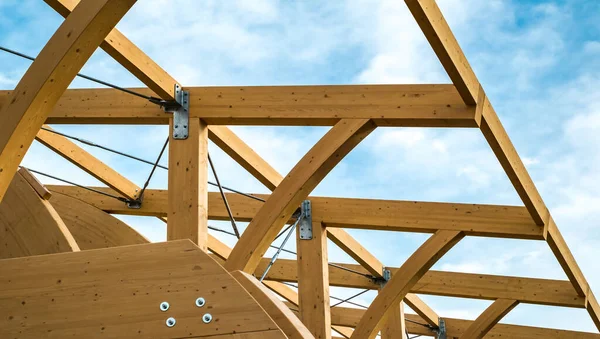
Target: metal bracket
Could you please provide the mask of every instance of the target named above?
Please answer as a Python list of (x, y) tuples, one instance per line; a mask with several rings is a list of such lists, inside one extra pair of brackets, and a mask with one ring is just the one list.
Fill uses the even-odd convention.
[(127, 207), (130, 209), (140, 209), (142, 204), (142, 201), (138, 199), (134, 200), (128, 200), (126, 203)]
[(177, 84), (175, 84), (175, 100), (163, 104), (163, 110), (168, 113), (173, 113), (173, 138), (177, 140), (184, 140), (188, 138), (189, 132), (189, 98), (190, 96), (189, 91), (185, 91)]
[(388, 269), (387, 269), (384, 267), (382, 271), (382, 276), (381, 278), (375, 277), (373, 277), (373, 281), (376, 283), (379, 283), (380, 287), (384, 287), (387, 282), (391, 279), (391, 271)]
[(309, 240), (313, 239), (312, 218), (312, 213), (311, 209), (312, 209), (310, 200), (303, 200), (301, 207), (301, 214), (299, 223), (299, 227), (300, 231), (299, 232), (301, 240)]
[(437, 332), (436, 339), (447, 339), (445, 322), (444, 320), (440, 318), (439, 321), (439, 327), (437, 330)]

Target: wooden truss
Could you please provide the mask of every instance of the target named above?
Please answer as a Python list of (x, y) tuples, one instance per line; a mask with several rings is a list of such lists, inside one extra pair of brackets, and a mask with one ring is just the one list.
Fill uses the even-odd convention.
[[(136, 200), (140, 188), (72, 142), (41, 127), (46, 124), (173, 124), (172, 117), (150, 102), (113, 89), (66, 89), (98, 45), (149, 88), (134, 90), (172, 102), (175, 98), (174, 87), (178, 83), (114, 27), (136, 0), (44, 0), (66, 19), (13, 91), (0, 92), (0, 230), (0, 258), (17, 258), (0, 261), (0, 301), (2, 305), (0, 331), (16, 337), (65, 336), (86, 333), (90, 336), (131, 337), (133, 327), (157, 317), (143, 310), (148, 298), (138, 300), (120, 292), (120, 286), (101, 285), (126, 271), (121, 281), (127, 293), (152, 293), (157, 301), (170, 291), (192, 290), (199, 283), (214, 287), (219, 303), (216, 307), (238, 320), (237, 324), (223, 322), (215, 333), (188, 326), (164, 333), (164, 324), (148, 323), (137, 335), (149, 337), (160, 333), (169, 337), (254, 338), (253, 331), (269, 338), (330, 338), (332, 329), (347, 338), (373, 338), (380, 330), (383, 338), (405, 338), (407, 333), (453, 338), (600, 338), (599, 334), (497, 324), (518, 303), (584, 308), (600, 330), (600, 306), (524, 166), (483, 89), (434, 0), (404, 0), (451, 79), (453, 84), (429, 85), (286, 86), (268, 87), (185, 87), (190, 93), (189, 138), (169, 141), (169, 190), (147, 190), (141, 208), (129, 209), (125, 204), (74, 186), (42, 186), (28, 171), (17, 168), (34, 138), (105, 184), (97, 190)], [(377, 127), (459, 127), (480, 129), (523, 202), (524, 206), (505, 206), (314, 197), (309, 194), (349, 152)], [(568, 281), (431, 271), (431, 267), (466, 235), (546, 241), (567, 275)], [(209, 235), (207, 221), (229, 219), (222, 196), (207, 190), (207, 148), (210, 139), (271, 191), (272, 195), (258, 195), (264, 202), (233, 194), (225, 195), (236, 219), (250, 223), (233, 249)], [(224, 125), (333, 126), (284, 178)], [(387, 267), (342, 229), (346, 228), (428, 233), (432, 235), (400, 268)], [(269, 260), (262, 256), (305, 199), (311, 200), (313, 240), (298, 240), (298, 261), (278, 259), (262, 284), (248, 274), (262, 275)], [(443, 318), (426, 305), (416, 294), (428, 294), (494, 301), (475, 321)], [(148, 244), (148, 240), (107, 213), (152, 216), (167, 221), (168, 243)], [(379, 290), (378, 296), (366, 310), (329, 306), (329, 285)], [(362, 275), (328, 265), (327, 238), (355, 259), (360, 265), (338, 264)], [(18, 301), (26, 295), (50, 306), (49, 295), (62, 298), (61, 314), (42, 312)], [(79, 324), (78, 311), (92, 299), (103, 306), (123, 308), (119, 316), (93, 311)], [(105, 295), (92, 295), (88, 271)], [(40, 280), (62, 274), (52, 290)], [(418, 315), (404, 314), (403, 303), (409, 305)], [(287, 301), (286, 307), (267, 290), (265, 286)], [(186, 272), (187, 263), (205, 273)], [(172, 266), (172, 270), (157, 269), (152, 264)], [(298, 282), (298, 292), (283, 283)], [(20, 273), (24, 266), (40, 274)], [(391, 271), (391, 279), (385, 281), (385, 269)], [(163, 276), (174, 274), (176, 283)], [(201, 253), (211, 251), (213, 260)], [(186, 309), (182, 317), (193, 317)], [(16, 314), (22, 321), (12, 321)]]

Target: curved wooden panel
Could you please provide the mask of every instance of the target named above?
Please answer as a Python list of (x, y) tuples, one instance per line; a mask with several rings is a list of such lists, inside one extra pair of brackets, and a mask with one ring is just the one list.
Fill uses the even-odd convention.
[(149, 243), (150, 241), (122, 221), (99, 209), (78, 199), (59, 193), (55, 193), (50, 200), (50, 202), (60, 216), (78, 244), (81, 250), (86, 250)]
[[(189, 240), (128, 246), (7, 260), (0, 261), (0, 338), (107, 338), (190, 338), (207, 337), (244, 339), (257, 338), (257, 332), (265, 334), (262, 338), (287, 338), (256, 300), (221, 266)], [(175, 327), (167, 327), (166, 321), (170, 316), (176, 319)], [(205, 306), (196, 307), (196, 300), (199, 296), (205, 298)], [(202, 319), (206, 313), (212, 314), (212, 321), (204, 323)], [(168, 302), (170, 307), (164, 312), (160, 307), (161, 302)]]
[(40, 198), (38, 194), (19, 173), (16, 173), (0, 205), (0, 258), (10, 258), (64, 252), (79, 251), (78, 245), (58, 214), (49, 202)]

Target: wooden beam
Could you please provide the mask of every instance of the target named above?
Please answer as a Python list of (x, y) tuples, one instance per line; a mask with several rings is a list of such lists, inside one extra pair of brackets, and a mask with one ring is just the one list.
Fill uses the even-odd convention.
[[(600, 338), (600, 334), (594, 333), (572, 331), (555, 329), (503, 324), (499, 323), (488, 332), (487, 338), (509, 338), (532, 339), (596, 339)], [(353, 308), (336, 307), (331, 310), (332, 325), (337, 326), (345, 326), (345, 328), (351, 328), (356, 326), (364, 314), (366, 310)], [(450, 318), (444, 318), (448, 338), (461, 338), (463, 334), (475, 321)], [(406, 313), (405, 316), (407, 320), (406, 326), (410, 334), (426, 336), (433, 336), (435, 335), (429, 328), (419, 325), (425, 322), (420, 316)]]
[(327, 235), (330, 240), (365, 268), (375, 277), (382, 277), (382, 275), (384, 268), (383, 264), (374, 256), (369, 252), (355, 239), (341, 229), (331, 228), (327, 228)]
[[(130, 199), (135, 199), (138, 197), (139, 187), (92, 155), (66, 138), (57, 134), (41, 129), (40, 129), (35, 138), (38, 141), (70, 162), (106, 185), (113, 189), (119, 194)], [(45, 125), (44, 128), (51, 128)]]
[[(50, 202), (41, 198), (35, 190), (18, 171), (13, 178), (5, 195), (5, 199), (0, 204), (0, 259), (66, 252), (80, 251), (79, 247), (69, 230)], [(9, 276), (2, 272), (1, 276)]]
[(274, 190), (284, 178), (242, 140), (230, 130), (223, 126), (209, 126), (209, 139), (213, 142), (231, 157), (247, 171), (269, 189)]
[[(111, 30), (100, 45), (102, 49), (153, 91), (157, 95), (163, 99), (170, 100), (174, 100), (174, 86), (177, 82), (172, 77), (128, 39), (116, 28)], [(63, 17), (67, 18), (74, 9), (79, 4), (80, 0), (43, 0)]]
[(498, 299), (491, 304), (466, 330), (461, 337), (461, 339), (483, 339), (491, 329), (507, 314), (518, 304), (519, 301), (507, 299)]
[(208, 174), (208, 133), (206, 124), (201, 119), (189, 119), (189, 137), (184, 140), (175, 140), (170, 132), (169, 149), (169, 173), (168, 180), (169, 192), (168, 201), (169, 209), (167, 227), (167, 240), (184, 239), (190, 239), (202, 249), (207, 251), (208, 229), (208, 190), (207, 186)]
[(52, 195), (50, 191), (27, 169), (23, 167), (18, 168), (18, 172), (38, 194), (43, 200), (49, 200)]
[(405, 0), (405, 2), (445, 69), (464, 101), (468, 105), (475, 105), (477, 102), (480, 86), (479, 82), (441, 12), (435, 0)]
[[(333, 126), (341, 119), (372, 119), (377, 126), (418, 127), (478, 127), (475, 117), (477, 109), (465, 105), (453, 85), (330, 85), (326, 86), (226, 87), (186, 87), (190, 92), (190, 117), (201, 118), (210, 125), (246, 125)], [(47, 118), (46, 123), (53, 124), (168, 124), (169, 115), (164, 113), (159, 107), (146, 100), (112, 89), (99, 88), (95, 89), (68, 89)], [(6, 104), (11, 91), (0, 91), (0, 106)], [(133, 88), (138, 92), (148, 95), (154, 94), (148, 88)]]
[(300, 318), (310, 331), (316, 338), (327, 339), (331, 339), (330, 301), (329, 292), (327, 238), (327, 231), (319, 221), (312, 224), (313, 238), (309, 240), (300, 238), (300, 229), (298, 226), (296, 239), (297, 249), (298, 283), (299, 308)]
[(265, 310), (289, 339), (306, 339), (315, 338), (309, 330), (283, 302), (278, 299), (262, 284), (252, 276), (242, 271), (235, 271), (230, 273), (256, 300)]
[(430, 325), (435, 328), (439, 328), (439, 322), (440, 316), (423, 301), (416, 294), (408, 293), (404, 299), (404, 303), (405, 303), (415, 312), (422, 318)]
[(350, 120), (342, 120), (338, 123), (305, 155), (280, 184), (251, 221), (243, 235), (234, 248), (229, 259), (226, 263), (226, 268), (230, 270), (242, 270), (248, 272), (253, 272), (266, 250), (277, 234), (299, 205), (336, 164), (372, 131), (376, 127), (370, 120), (354, 119)]
[(408, 339), (406, 327), (404, 309), (404, 305), (401, 301), (398, 306), (392, 306), (387, 315), (386, 313), (385, 319), (381, 328), (381, 339)]
[(541, 226), (546, 225), (550, 216), (549, 212), (519, 156), (511, 141), (501, 123), (490, 102), (486, 98), (483, 108), (481, 130), (493, 151), (520, 197), (529, 211), (531, 216), (536, 223)]
[[(322, 222), (334, 233), (336, 227), (408, 232), (433, 233), (439, 229), (448, 230), (459, 230), (470, 236), (480, 236), (508, 238), (544, 240), (544, 230), (533, 222), (525, 207), (404, 201), (316, 197), (310, 198), (313, 209), (313, 220)], [(166, 216), (168, 212), (168, 191), (150, 189), (145, 192), (144, 203), (140, 209), (129, 209), (122, 203), (76, 187), (55, 185), (48, 185), (49, 190), (60, 192), (77, 197), (109, 213), (154, 216)], [(237, 221), (251, 221), (264, 203), (231, 193), (225, 193)], [(228, 220), (228, 215), (219, 193), (209, 192), (209, 219), (218, 220)], [(112, 190), (100, 187), (94, 187), (99, 190), (114, 194)], [(263, 199), (269, 199), (270, 195), (260, 194), (253, 194)]]
[(0, 202), (25, 153), (31, 144), (37, 132), (66, 88), (100, 43), (135, 2), (135, 0), (84, 0), (54, 34), (27, 71), (0, 111), (0, 119), (3, 123), (0, 127)]
[[(523, 303), (580, 308), (585, 308), (585, 297), (579, 296), (568, 280), (555, 280), (463, 273), (439, 271), (428, 271), (411, 289), (412, 293), (487, 300), (506, 299), (516, 299)], [(380, 286), (367, 277), (331, 266), (329, 270), (330, 285), (334, 286), (377, 290)], [(280, 281), (297, 282), (296, 260), (278, 259), (269, 272), (266, 279)], [(369, 273), (359, 265), (337, 263), (335, 264), (367, 275)], [(257, 274), (262, 273), (268, 263), (268, 259), (264, 259), (256, 270)], [(389, 267), (393, 276), (399, 272), (399, 268)]]
[(591, 290), (590, 290), (587, 296), (587, 303), (586, 301), (587, 306), (586, 308), (598, 330), (600, 331), (600, 306), (595, 296)]
[(551, 217), (546, 231), (546, 239), (549, 245), (567, 276), (580, 296), (586, 296), (589, 290), (589, 286), (583, 274), (560, 232), (552, 218)]
[(453, 231), (438, 231), (416, 250), (398, 270), (374, 300), (369, 307), (353, 333), (352, 338), (373, 338), (377, 333), (390, 308), (399, 304), (400, 302), (410, 290), (433, 265), (449, 250), (464, 237), (464, 233)]

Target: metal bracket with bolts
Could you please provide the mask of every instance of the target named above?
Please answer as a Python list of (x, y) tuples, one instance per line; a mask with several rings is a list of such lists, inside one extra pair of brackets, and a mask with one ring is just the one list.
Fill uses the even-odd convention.
[(175, 84), (175, 101), (164, 102), (162, 105), (164, 111), (173, 114), (173, 138), (177, 140), (184, 140), (188, 138), (189, 132), (189, 104), (190, 96), (189, 91), (185, 91), (177, 84)]
[(313, 239), (312, 218), (312, 208), (310, 200), (303, 200), (301, 207), (301, 212), (299, 224), (299, 232), (300, 240), (309, 240)]

